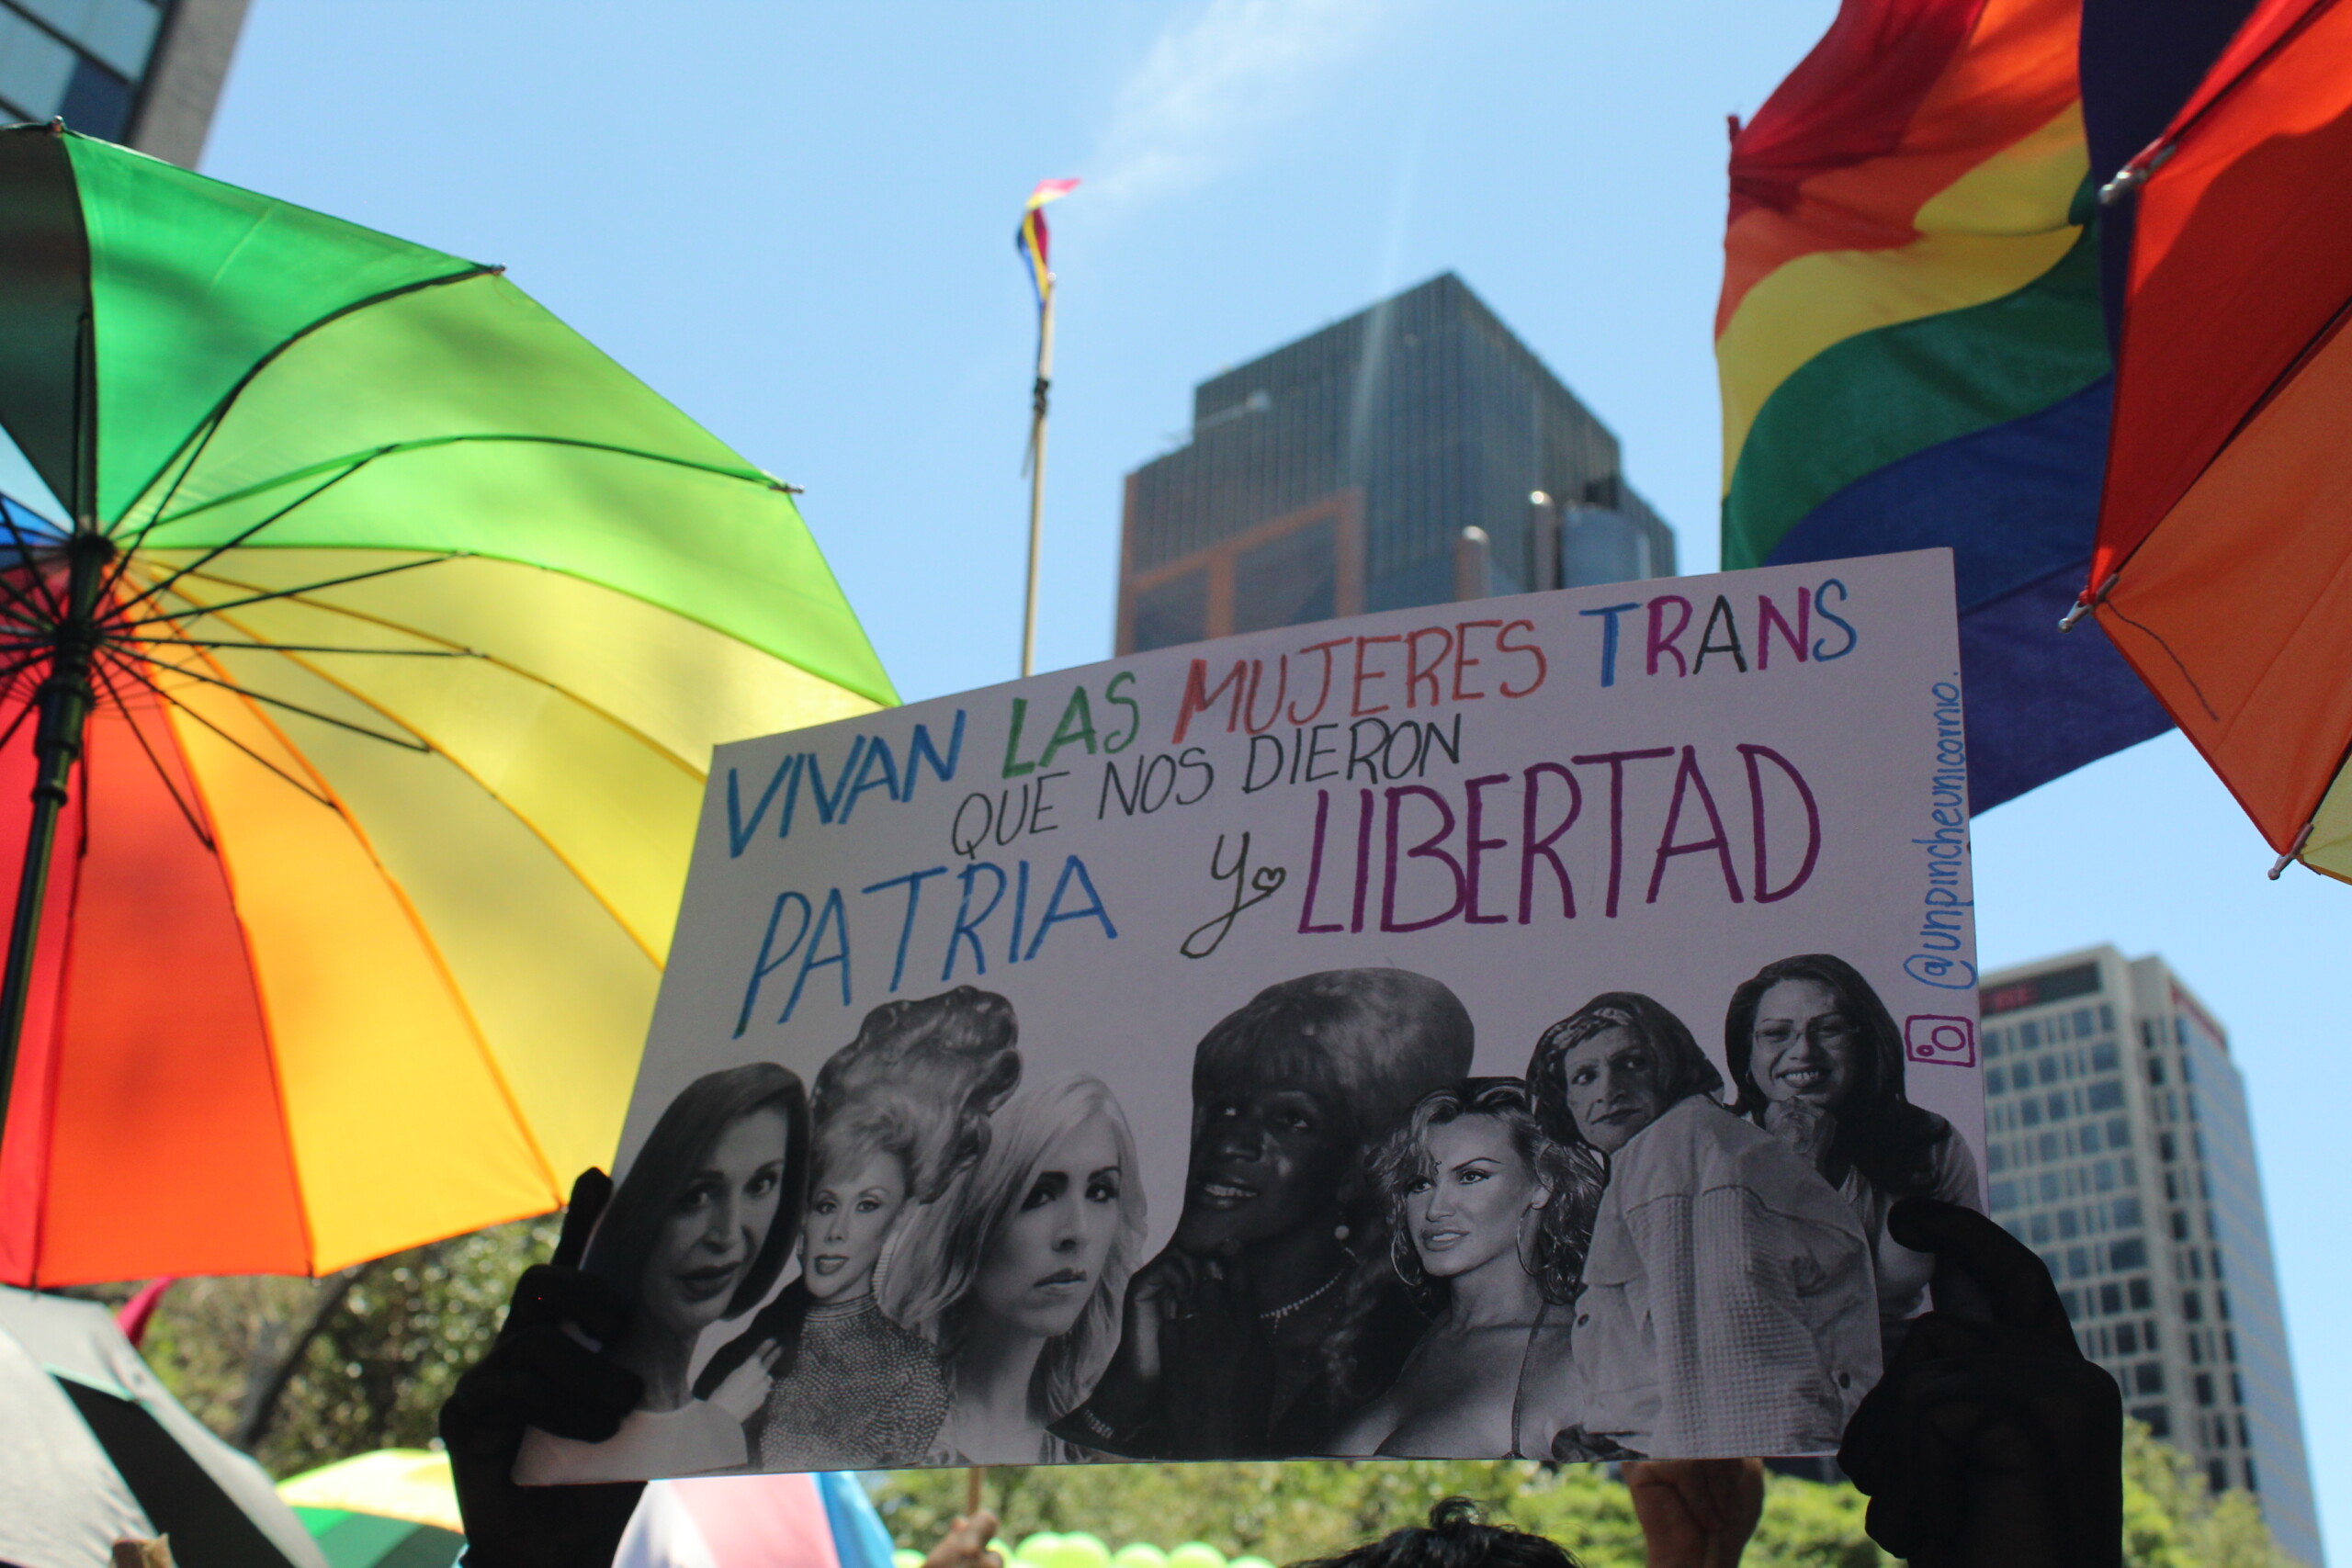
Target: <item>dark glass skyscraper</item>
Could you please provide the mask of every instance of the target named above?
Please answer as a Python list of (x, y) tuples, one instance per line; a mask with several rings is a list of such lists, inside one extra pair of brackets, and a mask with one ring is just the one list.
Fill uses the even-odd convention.
[(1671, 575), (1676, 568), (1673, 533), (1623, 481), (1616, 439), (1459, 278), (1447, 273), (1197, 386), (1191, 440), (1128, 475), (1125, 502), (1117, 646), (1121, 653), (1342, 615), (1552, 587)]
[(247, 6), (247, 0), (0, 0), (0, 118), (21, 122), (61, 118), (73, 129), (130, 146), (191, 168), (199, 156)]

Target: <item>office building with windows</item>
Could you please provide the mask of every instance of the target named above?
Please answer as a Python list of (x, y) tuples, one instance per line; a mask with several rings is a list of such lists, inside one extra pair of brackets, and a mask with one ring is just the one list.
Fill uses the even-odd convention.
[(2083, 1350), (2119, 1380), (2129, 1413), (2195, 1459), (2212, 1487), (2253, 1492), (2276, 1541), (2298, 1561), (2321, 1568), (2322, 1548), (2243, 1078), (2229, 1052), (2226, 1032), (2160, 957), (2132, 959), (2104, 946), (1984, 976), (1980, 991), (1987, 1111), (1989, 1197), (1993, 1217), (2041, 1255), (2054, 1276)]
[(1673, 574), (1674, 535), (1623, 479), (1616, 439), (1458, 277), (1447, 273), (1196, 386), (1190, 439), (1126, 476), (1116, 648), (1123, 653), (1361, 612)]
[(17, 122), (60, 118), (75, 130), (129, 145), (182, 166), (195, 167), (206, 138), (247, 7), (247, 0), (0, 0), (0, 116)]

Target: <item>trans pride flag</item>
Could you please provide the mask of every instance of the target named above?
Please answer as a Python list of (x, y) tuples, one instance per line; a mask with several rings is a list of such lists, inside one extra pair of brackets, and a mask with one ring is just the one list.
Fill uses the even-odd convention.
[(2080, 0), (1846, 0), (1829, 31), (1744, 129), (1734, 122), (1724, 283), (1715, 327), (1725, 443), (1722, 561), (1729, 569), (1946, 546), (1955, 552), (1973, 808), (1980, 811), (2168, 727), (2170, 720), (2094, 626), (2057, 632), (2085, 578), (2097, 519), (2110, 407), (2111, 360), (2099, 302), (2095, 197), (2076, 80)]

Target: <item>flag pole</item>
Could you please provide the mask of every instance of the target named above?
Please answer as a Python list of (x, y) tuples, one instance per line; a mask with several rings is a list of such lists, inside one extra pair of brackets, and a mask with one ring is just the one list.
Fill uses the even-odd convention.
[(1020, 673), (1024, 678), (1034, 673), (1042, 541), (1042, 512), (1046, 467), (1047, 425), (1054, 338), (1054, 298), (1051, 274), (1047, 272), (1040, 307), (1038, 344), (1033, 394), (1033, 422), (1030, 441), (1030, 494), (1027, 567)]

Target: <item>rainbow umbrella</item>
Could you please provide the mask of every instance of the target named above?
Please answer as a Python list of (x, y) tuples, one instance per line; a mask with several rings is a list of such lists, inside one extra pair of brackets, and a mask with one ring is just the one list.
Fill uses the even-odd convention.
[[(848, 1472), (816, 1472), (652, 1482), (646, 1486), (615, 1557), (615, 1568), (893, 1568), (891, 1540), (863, 1486)], [(278, 1494), (312, 1534), (331, 1568), (445, 1568), (462, 1543), (462, 1524), (447, 1455), (411, 1450), (386, 1450), (337, 1461), (279, 1483)]]
[(330, 1568), (445, 1568), (456, 1562), (464, 1539), (447, 1455), (415, 1450), (380, 1450), (330, 1463), (277, 1483), (277, 1493), (314, 1540)]
[(42, 1285), (173, 1273), (319, 1272), (558, 1204), (576, 1171), (610, 1158), (667, 946), (711, 746), (889, 704), (893, 691), (782, 483), (737, 456), (491, 268), (226, 185), (57, 128), (0, 130), (0, 421), (57, 500), (55, 523), (0, 513), (0, 878), (20, 865), (0, 1024), (0, 1280)]
[[(2278, 856), (2274, 876), (2294, 859), (2341, 880), (2352, 874), (2352, 5), (2319, 0), (2261, 0), (2157, 134), (2105, 188), (2109, 212), (2128, 220), (2116, 406), (2097, 547), (2077, 614), (2088, 609), (2231, 789)], [(2119, 15), (2117, 54), (2143, 69), (2151, 42), (2134, 12)], [(2133, 87), (2127, 74), (2115, 96), (2128, 103)]]

